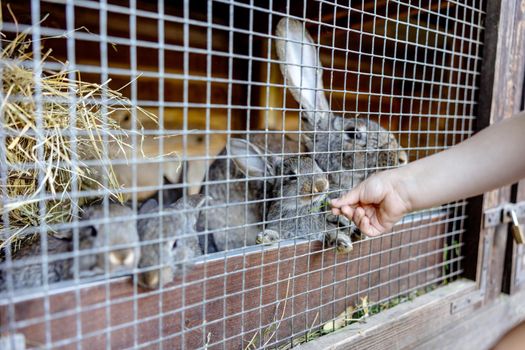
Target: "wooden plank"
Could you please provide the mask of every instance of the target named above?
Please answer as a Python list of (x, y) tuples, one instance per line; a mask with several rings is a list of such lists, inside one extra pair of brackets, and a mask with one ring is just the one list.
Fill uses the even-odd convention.
[[(302, 345), (300, 349), (305, 350), (328, 349), (332, 350), (343, 349), (364, 349), (371, 350), (394, 349), (409, 349), (422, 340), (430, 338), (438, 334), (445, 328), (453, 325), (465, 316), (461, 313), (451, 314), (451, 301), (463, 298), (477, 289), (474, 282), (462, 280), (457, 281), (417, 298), (413, 301), (404, 303), (369, 318), (366, 323), (355, 323), (338, 332), (322, 337), (316, 340)], [(437, 347), (443, 349), (448, 347)]]
[[(359, 303), (360, 297), (367, 296), (371, 302), (388, 299), (391, 295), (398, 295), (439, 280), (442, 273), (444, 238), (447, 228), (443, 215), (395, 227), (398, 233), (356, 243), (353, 252), (348, 255), (336, 255), (333, 249), (323, 250), (319, 242), (291, 244), (265, 249), (254, 247), (249, 251), (222, 259), (220, 255), (214, 259), (199, 263), (185, 278), (179, 277), (162, 292), (140, 290), (135, 294), (129, 277), (83, 286), (64, 287), (51, 292), (48, 298), (49, 310), (46, 314), (45, 297), (39, 296), (0, 300), (0, 333), (8, 330), (8, 307), (14, 308), (15, 324), (9, 331), (23, 333), (31, 344), (45, 344), (46, 328), (50, 332), (52, 347), (76, 348), (78, 331), (83, 348), (104, 348), (106, 340), (115, 348), (135, 346), (134, 337), (136, 333), (138, 344), (153, 343), (169, 348), (180, 348), (183, 344), (188, 348), (203, 347), (207, 338), (211, 348), (238, 348), (245, 345), (255, 336), (263, 334), (260, 341), (281, 342), (291, 335), (333, 319), (348, 306)], [(273, 327), (277, 330), (271, 339), (266, 339)]]
[[(518, 4), (511, 1), (495, 1), (487, 3), (485, 27), (485, 44), (480, 86), (478, 111), (479, 115), (476, 126), (478, 130), (486, 126), (488, 121), (492, 124), (511, 116), (516, 112), (520, 103), (521, 93), (517, 97), (515, 92), (521, 90), (522, 79), (516, 77), (522, 69), (523, 58), (516, 57), (522, 61), (515, 61), (514, 53), (517, 39), (515, 33), (519, 32), (520, 23)], [(481, 238), (492, 242), (487, 256), (478, 259), (478, 272), (481, 268), (482, 259), (488, 259), (489, 263), (486, 273), (487, 279), (487, 291), (486, 296), (487, 300), (494, 299), (500, 292), (502, 287), (508, 231), (506, 225), (495, 228), (486, 229), (481, 232)], [(485, 194), (483, 200), (483, 209), (490, 209), (510, 200), (510, 190), (508, 186)]]
[[(499, 28), (501, 1), (494, 1), (487, 4), (487, 13), (485, 18), (484, 45), (484, 51), (481, 69), (480, 85), (477, 112), (478, 116), (474, 121), (474, 131), (478, 131), (483, 129), (490, 125), (493, 115), (491, 112), (491, 107), (493, 103), (493, 95), (498, 93), (494, 86), (496, 79), (496, 71), (495, 66), (498, 55), (498, 48)], [(482, 230), (482, 212), (492, 205), (496, 206), (496, 202), (492, 203), (485, 201), (485, 195), (481, 195), (468, 199), (467, 213), (468, 217), (465, 223), (467, 231), (464, 236), (465, 248), (464, 252), (465, 256), (465, 277), (480, 282), (483, 262), (490, 257), (482, 255), (483, 239), (491, 239), (494, 235), (494, 229), (488, 229)], [(482, 272), (487, 275), (487, 270)]]
[[(520, 6), (515, 13), (515, 18), (516, 24), (513, 33), (512, 48), (511, 55), (512, 59), (510, 68), (514, 74), (514, 85), (515, 92), (513, 105), (516, 112), (524, 109), (525, 95), (524, 87), (525, 81), (525, 6)], [(506, 249), (506, 256), (507, 260), (505, 265), (504, 276), (506, 279), (504, 282), (504, 291), (510, 293), (514, 293), (523, 287), (525, 279), (525, 263), (523, 258), (525, 255), (524, 248), (516, 244), (509, 233), (509, 242)], [(511, 194), (511, 202), (519, 202), (525, 195), (524, 180), (519, 183), (512, 185)]]
[(481, 349), (492, 349), (498, 340), (508, 331), (525, 320), (525, 313), (523, 307), (525, 304), (525, 291), (521, 291), (511, 296), (501, 295), (491, 304), (459, 322), (451, 323), (447, 331), (437, 334), (425, 342), (418, 345), (415, 349)]
[[(525, 25), (522, 8), (516, 2), (508, 1), (496, 1), (487, 3), (487, 10), (484, 57), (480, 90), (479, 105), (480, 123), (485, 123), (488, 117), (491, 124), (510, 117), (519, 110), (521, 104), (525, 56), (524, 31)], [(490, 262), (487, 271), (488, 281), (486, 297), (493, 300), (502, 290), (502, 285), (509, 282), (504, 282), (503, 276), (508, 279), (512, 276), (510, 260), (505, 263), (505, 252), (512, 249), (508, 241), (509, 233), (506, 224), (495, 228), (483, 230), (482, 235), (492, 243), (488, 258)], [(484, 197), (483, 209), (488, 209), (510, 201), (510, 188), (509, 186), (487, 193)]]

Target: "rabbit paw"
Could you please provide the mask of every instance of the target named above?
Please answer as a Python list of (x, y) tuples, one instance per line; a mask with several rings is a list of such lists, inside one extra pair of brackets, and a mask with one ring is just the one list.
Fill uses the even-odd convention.
[(349, 219), (342, 215), (335, 215), (331, 213), (327, 213), (329, 214), (326, 214), (326, 220), (331, 223), (339, 227), (347, 227), (351, 225), (351, 221)]
[(337, 253), (350, 253), (353, 249), (353, 245), (350, 236), (345, 233), (340, 232), (330, 232), (325, 234), (324, 239), (324, 244), (329, 247), (333, 247), (335, 246)]
[(279, 240), (280, 236), (278, 232), (276, 231), (267, 229), (261, 233), (258, 234), (256, 238), (256, 244), (268, 244), (273, 243)]
[(362, 233), (359, 228), (358, 228), (354, 226), (350, 228), (350, 237), (352, 237), (352, 241), (357, 241), (364, 240), (368, 239), (368, 236)]
[(338, 253), (345, 254), (351, 252), (353, 249), (352, 241), (349, 236), (348, 236), (344, 234), (341, 234), (337, 237), (336, 242), (336, 249)]

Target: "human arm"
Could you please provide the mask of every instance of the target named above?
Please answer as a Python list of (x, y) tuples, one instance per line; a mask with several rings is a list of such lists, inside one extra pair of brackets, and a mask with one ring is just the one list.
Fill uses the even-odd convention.
[(350, 219), (367, 235), (376, 236), (388, 230), (407, 213), (479, 194), (516, 181), (525, 176), (525, 112), (521, 112), (513, 117), (488, 127), (467, 140), (452, 147), (447, 150), (413, 162), (403, 167), (382, 172), (375, 174), (340, 198), (332, 201), (332, 210), (335, 215), (343, 214)]

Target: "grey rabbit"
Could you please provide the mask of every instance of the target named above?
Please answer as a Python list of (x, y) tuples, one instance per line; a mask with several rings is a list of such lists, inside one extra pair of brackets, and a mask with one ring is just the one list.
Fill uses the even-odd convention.
[(377, 123), (367, 118), (349, 117), (334, 114), (325, 95), (322, 76), (323, 68), (313, 40), (300, 21), (283, 17), (278, 23), (276, 29), (276, 52), (281, 62), (280, 67), (289, 91), (302, 108), (301, 115), (303, 128), (309, 132), (310, 141), (305, 144), (307, 149), (315, 154), (315, 160), (323, 170), (329, 174), (330, 187), (332, 191), (331, 197), (340, 195), (340, 189), (348, 190), (363, 181), (368, 175), (385, 167), (401, 165), (408, 162), (408, 154), (401, 148), (393, 134), (383, 128)]
[[(79, 251), (74, 251), (73, 230), (62, 230), (55, 235), (47, 234), (47, 255), (49, 260), (48, 264), (47, 279), (48, 284), (74, 279), (74, 259), (72, 255), (79, 255), (79, 276), (84, 277), (104, 273), (106, 264), (106, 255), (103, 251), (107, 251), (108, 263), (108, 273), (123, 271), (130, 271), (137, 265), (140, 254), (136, 225), (133, 220), (121, 221), (112, 221), (104, 225), (98, 221), (79, 228)], [(12, 256), (12, 263), (21, 265), (10, 268), (14, 290), (42, 286), (44, 282), (44, 276), (42, 270), (42, 249), (40, 236), (38, 234), (29, 245), (25, 245)], [(104, 218), (103, 206), (97, 205), (86, 208), (79, 222)], [(130, 208), (111, 203), (109, 207), (109, 217), (122, 216), (131, 216), (133, 212)], [(7, 264), (5, 260), (0, 266), (0, 290), (5, 290), (7, 286)], [(56, 256), (64, 254), (64, 259)]]
[[(209, 183), (201, 188), (201, 193), (211, 197), (208, 203), (208, 208), (202, 211), (197, 224), (198, 231), (211, 231), (202, 244), (205, 252), (213, 252), (212, 247), (219, 251), (233, 249), (256, 244), (256, 237), (262, 228), (261, 223), (264, 217), (264, 197), (272, 184), (263, 177), (271, 175), (272, 168), (261, 168), (259, 157), (262, 153), (261, 149), (251, 142), (237, 138), (231, 138), (230, 141), (209, 168), (207, 175)], [(253, 139), (264, 147), (266, 134), (248, 135), (248, 139)], [(280, 135), (277, 143), (275, 139), (270, 144), (274, 151), (281, 152), (281, 140)], [(294, 143), (286, 138), (284, 144)]]
[(198, 194), (184, 197), (164, 208), (163, 217), (159, 215), (160, 209), (156, 200), (151, 199), (144, 203), (139, 210), (139, 214), (150, 216), (138, 220), (137, 226), (141, 242), (142, 255), (138, 266), (141, 270), (138, 275), (138, 283), (143, 287), (151, 289), (158, 288), (172, 281), (176, 275), (191, 266), (191, 259), (202, 254), (195, 226), (199, 213), (200, 208), (206, 200), (205, 196)]
[[(294, 19), (284, 18), (278, 22), (276, 29), (277, 39), (275, 43), (277, 55), (281, 62), (280, 67), (289, 91), (302, 108), (301, 115), (302, 125), (310, 138), (306, 138), (305, 147), (314, 154), (315, 160), (323, 170), (329, 174), (331, 192), (328, 198), (335, 198), (362, 182), (369, 175), (384, 168), (406, 164), (409, 156), (400, 146), (394, 135), (372, 120), (356, 116), (350, 117), (334, 114), (325, 95), (323, 81), (323, 68), (314, 41), (302, 23)], [(350, 224), (343, 216), (334, 216), (330, 213), (326, 217), (329, 222), (346, 226)], [(360, 234), (357, 228), (354, 233)]]
[[(300, 21), (284, 18), (278, 24), (276, 30), (276, 52), (281, 62), (280, 67), (289, 89), (297, 102), (301, 105), (302, 126), (306, 136), (298, 140), (292, 140), (288, 137), (283, 138), (277, 133), (249, 135), (249, 141), (263, 149), (267, 149), (276, 153), (294, 153), (306, 150), (313, 153), (316, 161), (322, 170), (327, 173), (330, 184), (330, 198), (337, 197), (343, 192), (357, 185), (368, 175), (385, 167), (405, 164), (408, 159), (406, 152), (400, 147), (393, 134), (383, 128), (377, 123), (366, 118), (352, 117), (348, 118), (334, 114), (331, 110), (323, 89), (322, 68), (313, 40)], [(215, 198), (209, 206), (220, 206), (207, 212), (199, 222), (199, 230), (207, 229), (213, 232), (212, 237), (218, 251), (254, 244), (265, 209), (261, 203), (264, 193), (264, 179), (248, 179), (234, 164), (233, 160), (225, 158), (235, 156), (231, 146), (227, 145), (210, 167), (207, 174), (207, 180), (211, 183), (201, 189), (201, 193), (205, 193)], [(346, 226), (350, 224), (344, 217), (327, 214), (327, 218), (330, 223)], [(229, 179), (229, 183), (217, 183)]]
[(215, 245), (216, 250), (222, 251), (256, 244), (255, 239), (261, 228), (260, 224), (263, 218), (263, 211), (260, 201), (263, 197), (265, 192), (265, 183), (263, 178), (253, 177), (261, 175), (257, 170), (254, 174), (249, 167), (250, 160), (247, 153), (247, 146), (248, 142), (241, 139), (232, 138), (214, 162), (210, 166), (207, 173), (207, 180), (209, 184), (202, 186), (200, 193), (211, 197), (207, 204), (208, 209), (202, 210), (197, 225), (198, 231), (211, 231), (204, 243), (205, 252), (214, 252), (208, 247)]
[[(269, 200), (267, 219), (277, 220), (281, 219), (281, 223), (270, 223), (270, 228), (280, 226), (282, 238), (301, 237), (313, 232), (325, 232), (325, 217), (318, 212), (329, 188), (328, 180), (321, 170), (310, 156), (279, 156), (268, 152), (264, 152), (257, 146), (245, 140), (235, 138), (230, 140), (228, 151), (231, 157), (232, 167), (246, 178), (246, 182), (252, 182), (250, 195), (255, 195), (248, 200)], [(248, 225), (245, 233), (244, 228), (238, 228), (237, 232), (230, 230), (219, 231), (214, 233), (215, 241), (225, 243), (230, 247), (237, 247), (245, 244), (244, 236), (248, 244), (263, 243), (258, 238), (264, 216), (263, 203), (255, 203), (252, 207), (251, 216), (244, 215), (244, 191), (240, 192), (241, 196), (234, 196), (239, 193), (231, 191), (231, 195), (240, 202), (239, 211), (231, 212), (238, 206), (232, 206), (231, 196), (228, 217), (225, 207), (213, 207), (213, 211), (209, 213), (214, 223), (241, 222), (248, 217), (253, 220), (242, 222)], [(331, 227), (326, 238), (329, 243), (337, 245), (339, 250), (346, 251), (351, 250), (351, 241), (348, 235), (340, 234), (335, 227)], [(245, 183), (237, 181), (230, 187)], [(293, 226), (296, 221), (300, 222), (299, 227)], [(212, 204), (217, 205), (220, 201), (214, 200)], [(199, 226), (204, 221), (199, 218)], [(257, 178), (264, 178), (266, 183)], [(294, 220), (298, 215), (300, 220)]]
[(276, 240), (300, 237), (307, 237), (311, 234), (316, 234), (316, 238), (326, 243), (330, 246), (336, 246), (337, 251), (345, 253), (352, 251), (352, 243), (348, 230), (339, 229), (336, 225), (326, 222), (324, 214), (321, 213), (322, 203), (326, 199), (329, 188), (329, 182), (327, 176), (322, 171), (311, 156), (306, 155), (280, 156), (262, 153), (258, 147), (247, 142), (248, 157), (237, 160), (240, 168), (250, 167), (250, 172), (257, 176), (261, 176), (265, 173), (272, 178), (267, 179), (267, 196), (268, 202), (266, 206), (266, 229), (256, 236), (256, 243), (260, 244), (275, 242)]
[[(93, 250), (102, 251), (107, 250), (107, 255), (103, 252), (96, 255), (90, 255), (84, 256), (80, 259), (81, 265), (81, 269), (85, 271), (89, 269), (97, 273), (106, 271), (106, 255), (108, 262), (108, 272), (113, 273), (121, 271), (130, 271), (136, 267), (140, 258), (139, 236), (137, 231), (135, 219), (132, 219), (134, 213), (132, 209), (126, 206), (115, 203), (110, 203), (108, 209), (108, 216), (109, 222), (106, 223), (102, 221), (106, 216), (102, 205), (91, 206), (86, 209), (82, 216), (85, 220), (92, 220), (92, 226), (97, 234), (94, 238), (92, 243), (85, 241), (87, 245), (91, 245)], [(127, 220), (114, 220), (115, 217), (128, 218)], [(88, 249), (83, 247), (81, 242), (80, 249)]]

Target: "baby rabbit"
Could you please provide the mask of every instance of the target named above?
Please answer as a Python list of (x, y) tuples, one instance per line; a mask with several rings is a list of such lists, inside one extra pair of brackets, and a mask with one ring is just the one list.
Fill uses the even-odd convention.
[[(207, 204), (209, 208), (202, 210), (197, 225), (197, 230), (202, 232), (206, 230), (211, 231), (202, 245), (206, 252), (222, 251), (256, 244), (255, 239), (261, 229), (260, 224), (263, 218), (263, 212), (262, 207), (264, 203), (256, 202), (264, 198), (265, 188), (264, 179), (258, 177), (271, 174), (268, 169), (262, 171), (259, 157), (249, 157), (254, 151), (258, 155), (263, 153), (252, 144), (244, 140), (232, 138), (207, 171), (207, 179), (210, 183), (201, 187), (200, 193), (211, 197)], [(254, 161), (258, 165), (252, 165)]]
[[(222, 184), (209, 187), (215, 199), (211, 201), (212, 208), (202, 212), (198, 224), (201, 228), (207, 213), (209, 223), (215, 224), (219, 230), (213, 233), (215, 242), (218, 247), (240, 247), (246, 244), (264, 243), (261, 238), (257, 239), (263, 217), (265, 203), (257, 203), (257, 200), (263, 200), (266, 193), (266, 199), (274, 199), (268, 207), (268, 216), (271, 220), (288, 219), (281, 222), (282, 238), (299, 237), (312, 232), (319, 232), (324, 231), (324, 216), (318, 214), (321, 203), (325, 197), (329, 186), (327, 178), (311, 157), (307, 156), (290, 156), (280, 157), (270, 153), (264, 153), (255, 145), (243, 139), (232, 139), (226, 149), (231, 157), (233, 172), (237, 179), (248, 178), (244, 181), (236, 181), (230, 184), (229, 201), (224, 200), (226, 191), (226, 185)], [(336, 239), (337, 231), (331, 229), (331, 235), (327, 240), (333, 244), (337, 244), (344, 252), (351, 248), (351, 242), (348, 236), (340, 234), (340, 239)], [(248, 225), (245, 227), (227, 228), (226, 223), (230, 225)], [(245, 182), (249, 184), (247, 190), (239, 190), (240, 185), (246, 186)], [(225, 206), (214, 207), (215, 205), (229, 203), (228, 212)], [(294, 226), (296, 216), (300, 218), (298, 227)], [(276, 222), (269, 224), (273, 229), (280, 224)], [(257, 178), (266, 176), (266, 184)], [(245, 204), (244, 201), (252, 201), (255, 203)]]
[[(105, 253), (98, 251), (108, 250), (108, 273), (134, 269), (137, 265), (140, 254), (138, 246), (138, 237), (135, 222), (129, 220), (124, 222), (111, 222), (105, 225), (95, 222), (91, 225), (79, 228), (79, 273), (80, 277), (105, 273)], [(47, 250), (44, 254), (48, 256), (47, 284), (74, 279), (74, 259), (72, 255), (77, 253), (74, 249), (74, 243), (71, 229), (54, 235), (47, 235)], [(43, 253), (42, 249), (40, 235), (29, 244), (24, 246), (12, 256), (12, 263), (24, 265), (12, 267), (11, 272), (14, 289), (20, 289), (43, 286), (44, 282), (41, 257)], [(87, 208), (82, 215), (81, 222), (87, 220), (96, 220), (103, 217), (103, 207), (98, 205)], [(131, 209), (117, 204), (109, 204), (109, 217), (131, 215)], [(7, 263), (3, 262), (0, 266), (0, 290), (5, 290), (7, 286), (7, 271), (3, 266)], [(59, 260), (56, 255), (67, 255)], [(95, 250), (91, 254), (87, 250)]]
[(337, 116), (330, 110), (330, 106), (324, 92), (322, 73), (322, 65), (313, 40), (300, 21), (283, 17), (279, 22), (276, 29), (276, 52), (281, 61), (280, 68), (290, 92), (303, 109), (301, 114), (302, 124), (305, 130), (312, 131), (309, 135), (311, 140), (305, 145), (308, 150), (315, 153), (315, 160), (324, 172), (329, 174), (330, 187), (334, 197), (339, 196), (338, 190), (342, 187), (347, 190), (355, 186), (372, 173), (386, 167), (406, 164), (408, 160), (406, 152), (401, 149), (393, 134), (383, 128), (377, 123), (367, 118)]
[[(138, 235), (135, 220), (129, 220), (133, 215), (132, 209), (126, 206), (110, 202), (108, 210), (108, 218), (112, 218), (109, 223), (98, 222), (96, 221), (105, 218), (104, 207), (100, 205), (88, 207), (84, 212), (82, 217), (86, 220), (93, 220), (92, 229), (92, 242), (86, 239), (80, 243), (80, 249), (87, 249), (104, 250), (107, 246), (108, 252), (107, 254), (109, 273), (115, 273), (121, 271), (130, 271), (136, 267), (140, 258), (139, 236)], [(97, 273), (106, 271), (105, 253), (100, 253), (97, 255), (91, 255), (83, 256), (80, 260), (82, 270), (92, 270)], [(129, 218), (124, 221), (117, 221), (112, 219), (116, 217)]]
[(255, 153), (251, 156), (260, 158), (258, 162), (252, 161), (252, 166), (261, 166), (261, 173), (265, 168), (271, 170), (269, 175), (277, 177), (268, 186), (268, 194), (267, 198), (271, 198), (266, 209), (266, 230), (256, 236), (256, 243), (260, 244), (273, 242), (280, 239), (286, 239), (298, 237), (306, 237), (310, 234), (317, 233), (317, 239), (325, 242), (330, 246), (336, 245), (338, 252), (346, 253), (352, 251), (352, 242), (348, 233), (338, 229), (336, 225), (326, 222), (324, 215), (320, 213), (322, 204), (326, 197), (330, 186), (327, 178), (311, 156), (286, 156), (282, 158), (274, 156), (263, 157), (254, 145), (250, 150)]
[[(40, 237), (37, 235), (30, 244), (24, 246), (12, 256), (12, 263), (23, 263), (23, 266), (18, 267), (7, 267), (5, 261), (0, 264), (0, 292), (8, 289), (8, 270), (10, 268), (13, 286), (14, 290), (38, 287), (44, 285), (44, 278), (42, 270), (42, 262), (41, 257), (42, 253)], [(48, 263), (47, 280), (49, 284), (73, 278), (72, 268), (73, 264), (73, 258), (70, 257)], [(73, 244), (70, 240), (57, 238), (48, 234), (47, 241), (48, 248), (46, 253), (49, 258), (61, 254), (73, 252)], [(79, 231), (79, 237), (87, 237), (91, 238), (91, 228), (81, 228)]]
[(161, 218), (158, 204), (155, 199), (151, 199), (144, 203), (138, 212), (152, 217), (138, 219), (138, 230), (140, 238), (143, 244), (141, 258), (138, 265), (141, 270), (138, 276), (138, 283), (143, 287), (151, 289), (158, 288), (172, 281), (174, 276), (190, 266), (192, 258), (202, 254), (195, 226), (200, 209), (207, 197), (197, 194), (181, 198), (174, 203), (165, 208)]

